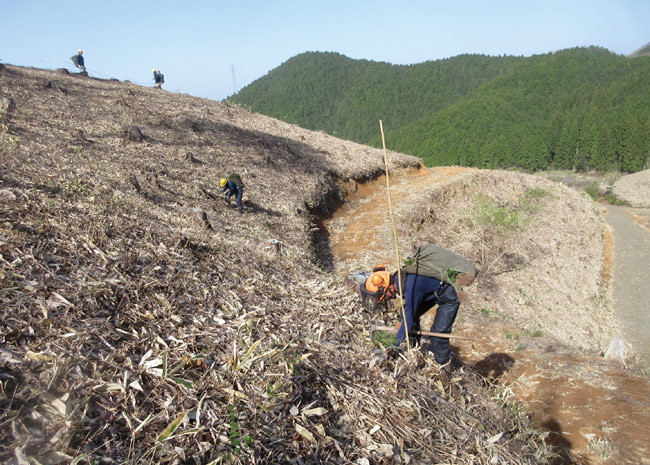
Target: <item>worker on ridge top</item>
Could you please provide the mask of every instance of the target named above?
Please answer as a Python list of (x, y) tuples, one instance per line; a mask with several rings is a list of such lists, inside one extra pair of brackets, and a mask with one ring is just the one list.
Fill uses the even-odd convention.
[(71, 57), (71, 59), (77, 68), (81, 70), (82, 72), (86, 72), (86, 71), (83, 54), (83, 50), (79, 49), (78, 54)]
[(153, 71), (153, 78), (155, 83), (154, 87), (161, 89), (161, 87), (164, 82), (164, 75), (158, 70), (154, 68)]

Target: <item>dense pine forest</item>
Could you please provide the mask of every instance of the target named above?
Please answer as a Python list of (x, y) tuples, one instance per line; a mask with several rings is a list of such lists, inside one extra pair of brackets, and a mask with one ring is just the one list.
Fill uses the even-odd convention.
[(337, 53), (309, 52), (294, 57), (243, 89), (228, 100), (250, 107), (254, 111), (314, 130), (323, 130), (338, 137), (376, 146), (382, 145), (378, 121), (383, 120), (387, 144), (390, 149), (422, 157), (427, 165), (459, 165), (485, 168), (564, 169), (635, 172), (648, 168), (650, 154), (650, 56), (630, 58), (597, 47), (569, 49), (532, 57), (465, 55), (413, 65), (397, 65), (349, 58)]

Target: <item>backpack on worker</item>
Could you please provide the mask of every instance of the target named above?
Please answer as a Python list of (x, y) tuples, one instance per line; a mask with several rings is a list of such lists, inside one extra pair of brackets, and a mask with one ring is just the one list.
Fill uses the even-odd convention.
[(479, 272), (470, 261), (463, 257), (455, 253), (441, 247), (432, 244), (428, 244), (417, 247), (412, 255), (408, 257), (404, 269), (405, 273), (416, 274), (434, 278), (450, 284), (455, 287), (469, 286), (473, 282)]
[(228, 180), (231, 181), (240, 188), (242, 189), (244, 188), (244, 184), (239, 175), (240, 174), (234, 173), (233, 173), (229, 175)]
[(165, 80), (164, 82), (164, 74), (160, 73), (159, 72), (160, 79), (160, 83), (163, 84), (164, 84)]

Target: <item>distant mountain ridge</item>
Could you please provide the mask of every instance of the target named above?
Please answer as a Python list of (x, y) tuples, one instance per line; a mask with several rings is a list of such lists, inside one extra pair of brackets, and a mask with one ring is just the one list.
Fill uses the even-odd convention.
[(353, 59), (334, 52), (308, 52), (295, 56), (228, 99), (250, 107), (254, 111), (314, 130), (322, 130), (340, 137), (375, 146), (381, 145), (378, 121), (383, 120), (388, 145), (391, 149), (421, 157), (429, 165), (458, 165), (494, 168), (517, 167), (534, 171), (549, 167), (637, 172), (647, 166), (650, 150), (650, 57), (642, 57), (632, 60), (599, 47), (582, 47), (529, 57), (468, 55), (411, 65), (400, 65)]

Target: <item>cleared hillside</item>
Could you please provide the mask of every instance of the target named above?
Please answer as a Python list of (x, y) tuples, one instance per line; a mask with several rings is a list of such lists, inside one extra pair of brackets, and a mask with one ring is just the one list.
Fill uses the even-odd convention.
[(622, 177), (615, 182), (613, 191), (616, 195), (627, 202), (631, 205), (637, 207), (643, 207), (650, 208), (650, 170), (646, 170), (639, 172)]
[[(224, 104), (113, 81), (87, 79), (48, 71), (7, 66), (0, 76), (3, 107), (0, 140), (0, 209), (1, 407), (0, 458), (3, 462), (78, 463), (291, 463), (418, 463), (427, 462), (482, 463), (546, 463), (549, 451), (519, 410), (507, 408), (507, 399), (485, 386), (484, 378), (468, 367), (457, 378), (447, 379), (420, 357), (415, 364), (372, 358), (370, 351), (375, 346), (365, 329), (375, 316), (362, 311), (356, 292), (314, 265), (315, 214), (324, 214), (345, 195), (341, 182), (350, 178), (360, 181), (376, 176), (383, 165), (379, 151), (309, 131)], [(246, 184), (244, 215), (227, 208), (216, 187), (219, 177), (238, 170)], [(419, 166), (419, 159), (390, 153), (392, 169)]]

